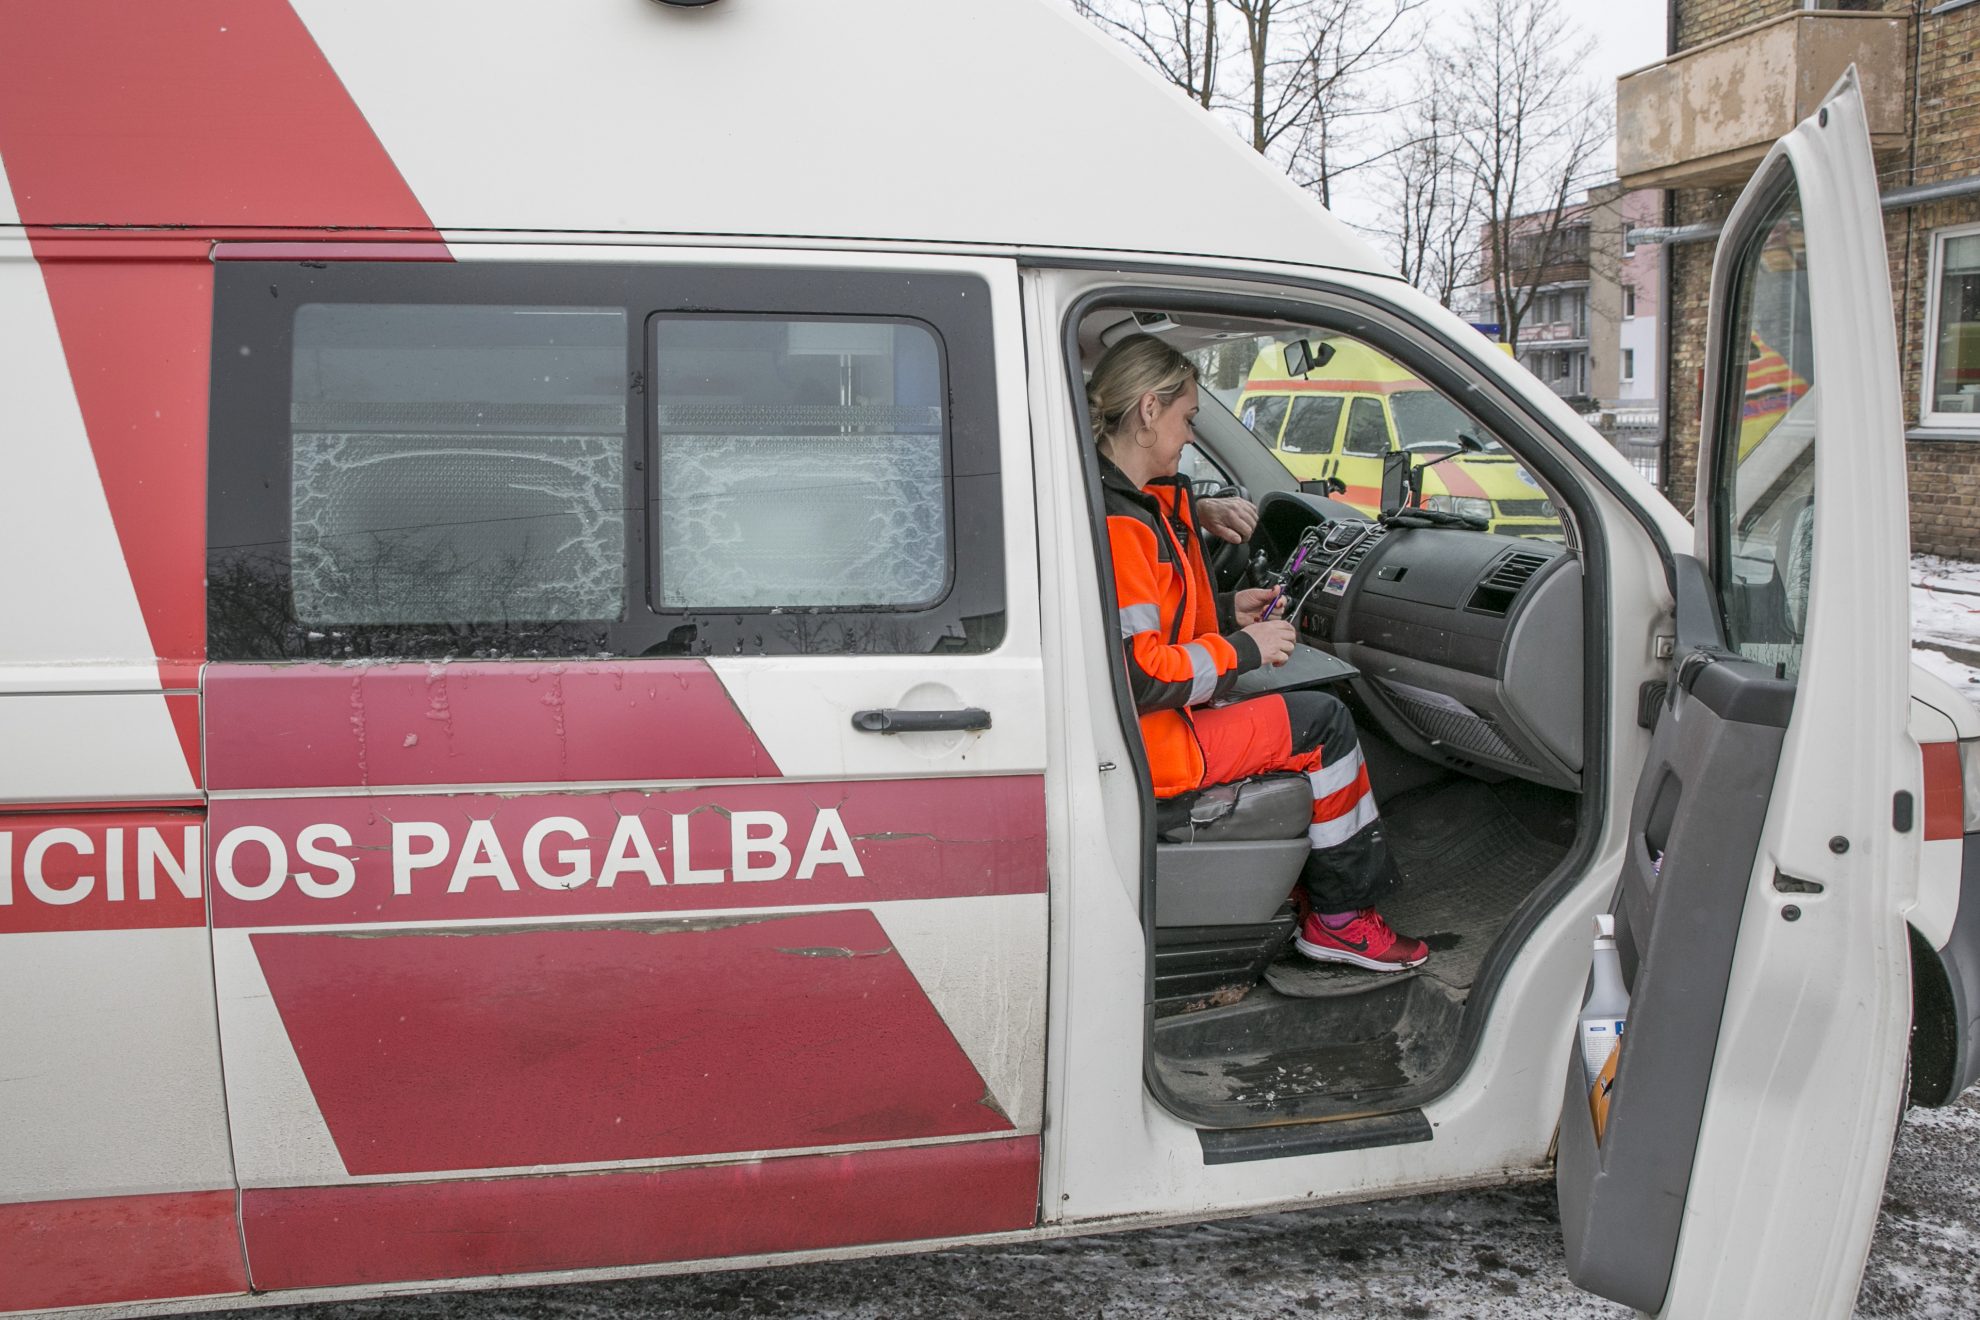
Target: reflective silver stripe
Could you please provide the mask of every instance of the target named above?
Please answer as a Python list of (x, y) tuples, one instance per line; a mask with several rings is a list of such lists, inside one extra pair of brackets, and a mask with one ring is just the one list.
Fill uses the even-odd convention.
[(1309, 773), (1313, 796), (1317, 801), (1349, 786), (1355, 781), (1364, 763), (1364, 757), (1358, 745), (1348, 756), (1333, 764), (1324, 766)]
[(1344, 842), (1377, 819), (1378, 814), (1372, 794), (1364, 794), (1352, 809), (1331, 820), (1314, 822), (1309, 829), (1309, 842), (1314, 849), (1324, 849)]
[(1188, 643), (1183, 647), (1190, 657), (1193, 673), (1191, 691), (1188, 698), (1188, 705), (1195, 705), (1208, 700), (1215, 691), (1219, 677), (1216, 663), (1206, 648), (1198, 643)]
[(1145, 603), (1119, 607), (1121, 637), (1128, 638), (1145, 631), (1160, 631), (1160, 614), (1158, 605)]

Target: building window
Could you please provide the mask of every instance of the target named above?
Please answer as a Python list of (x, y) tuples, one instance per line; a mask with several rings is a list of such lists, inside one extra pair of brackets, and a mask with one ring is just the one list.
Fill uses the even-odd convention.
[(1624, 284), (1622, 288), (1622, 314), (1625, 319), (1633, 319), (1636, 315), (1636, 291), (1633, 285)]
[(1980, 430), (1980, 226), (1967, 226), (1934, 233), (1931, 272), (1927, 297), (1922, 416), (1924, 423)]
[(1621, 374), (1621, 379), (1626, 382), (1633, 382), (1635, 378), (1635, 349), (1622, 349), (1621, 354), (1622, 365)]

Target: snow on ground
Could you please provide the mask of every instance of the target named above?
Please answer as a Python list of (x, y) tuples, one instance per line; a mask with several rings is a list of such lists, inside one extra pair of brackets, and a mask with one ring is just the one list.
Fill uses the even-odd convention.
[(1925, 555), (1912, 556), (1910, 590), (1914, 660), (1961, 691), (1980, 706), (1980, 564)]

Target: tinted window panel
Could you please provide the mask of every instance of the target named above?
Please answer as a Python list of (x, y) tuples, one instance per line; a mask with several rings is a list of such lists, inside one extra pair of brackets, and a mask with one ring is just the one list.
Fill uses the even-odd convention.
[(940, 351), (935, 337), (923, 325), (848, 321), (724, 320), (662, 319), (655, 324), (660, 546), (660, 605), (670, 609), (926, 605), (944, 595), (951, 572)]
[(1245, 407), (1242, 420), (1245, 425), (1269, 445), (1277, 447), (1279, 431), (1286, 417), (1288, 400), (1284, 395), (1262, 395), (1248, 402)]
[(1331, 453), (1343, 404), (1340, 396), (1298, 396), (1293, 401), (1282, 445), (1285, 451), (1298, 453)]
[(619, 309), (315, 305), (296, 314), (291, 415), (291, 505), (293, 600), (297, 621), (314, 625), (511, 623), (618, 618), (624, 610), (626, 412), (622, 400), (626, 321)]
[(1389, 450), (1389, 435), (1380, 400), (1365, 397), (1355, 399), (1350, 410), (1346, 442), (1347, 453), (1363, 456), (1382, 456)]

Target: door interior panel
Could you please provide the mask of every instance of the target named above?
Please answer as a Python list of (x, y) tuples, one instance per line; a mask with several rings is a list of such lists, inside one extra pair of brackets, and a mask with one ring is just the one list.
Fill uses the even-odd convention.
[(1604, 1136), (1597, 1142), (1579, 1050), (1569, 1058), (1556, 1174), (1570, 1277), (1581, 1287), (1651, 1313), (1660, 1309), (1671, 1277), (1743, 909), (1795, 691), (1772, 667), (1742, 660), (1723, 650), (1703, 569), (1690, 557), (1678, 557), (1679, 643), (1671, 701), (1661, 711), (1632, 808), (1628, 850), (1613, 906), (1625, 984), (1630, 990), (1629, 1030), (1619, 1064)]

